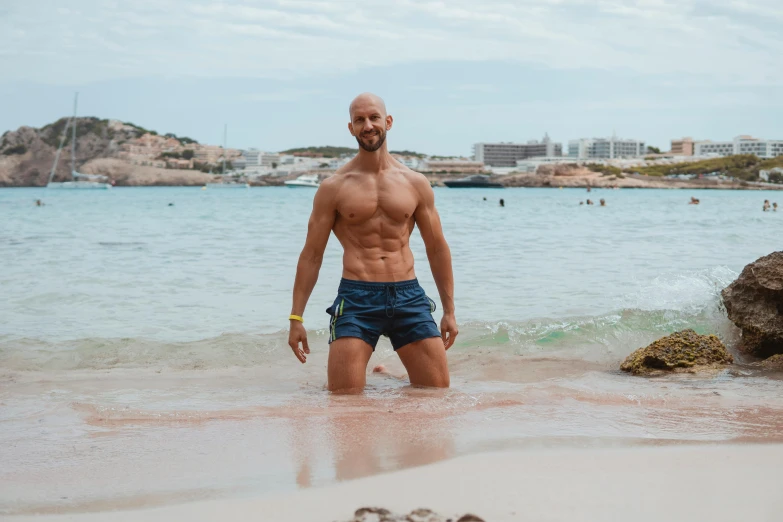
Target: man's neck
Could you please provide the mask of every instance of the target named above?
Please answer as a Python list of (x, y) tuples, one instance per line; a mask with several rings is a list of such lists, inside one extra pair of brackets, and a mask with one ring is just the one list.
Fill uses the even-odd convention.
[(396, 161), (388, 151), (386, 142), (377, 150), (372, 152), (367, 151), (360, 147), (356, 160), (357, 164), (361, 170), (374, 172), (378, 173), (390, 167)]

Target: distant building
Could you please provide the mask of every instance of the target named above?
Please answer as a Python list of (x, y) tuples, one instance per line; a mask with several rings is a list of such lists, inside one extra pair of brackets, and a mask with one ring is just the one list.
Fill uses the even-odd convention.
[(276, 153), (262, 153), (260, 161), (261, 166), (266, 167), (274, 168), (276, 166), (280, 164), (280, 154)]
[(569, 141), (568, 152), (568, 157), (575, 159), (605, 159), (630, 158), (644, 156), (646, 152), (645, 142), (631, 139), (621, 139), (615, 136), (608, 138), (586, 138)]
[(193, 155), (194, 162), (200, 163), (213, 164), (217, 163), (223, 156), (223, 148), (219, 146), (209, 145), (198, 145), (194, 150), (194, 157)]
[(694, 143), (693, 138), (689, 137), (683, 137), (685, 138), (671, 140), (671, 154), (675, 155), (692, 156), (694, 155)]
[(242, 151), (242, 155), (245, 159), (246, 168), (261, 167), (261, 157), (263, 154), (263, 152), (255, 148), (250, 148)]
[(741, 154), (753, 154), (760, 158), (771, 158), (783, 156), (783, 140), (768, 140), (756, 138), (746, 135), (741, 135), (736, 137), (731, 141), (714, 142), (709, 140), (694, 142), (694, 155), (714, 155), (725, 156)]
[(525, 144), (519, 143), (478, 143), (474, 145), (474, 153), (475, 161), (488, 166), (497, 167), (516, 167), (517, 160), (541, 156), (562, 156), (562, 144), (553, 142), (546, 133), (541, 142), (534, 140), (529, 141)]
[(713, 142), (709, 140), (699, 141), (694, 143), (694, 155), (701, 156), (711, 155), (728, 156), (734, 154), (734, 142)]

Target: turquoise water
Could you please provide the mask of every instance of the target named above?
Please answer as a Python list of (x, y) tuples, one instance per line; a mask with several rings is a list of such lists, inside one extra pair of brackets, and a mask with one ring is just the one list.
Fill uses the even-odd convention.
[[(482, 451), (560, 445), (592, 446), (702, 442), (778, 440), (783, 432), (783, 381), (739, 354), (733, 368), (711, 374), (639, 379), (618, 372), (619, 364), (631, 351), (673, 331), (685, 327), (719, 335), (732, 350), (738, 334), (721, 307), (719, 293), (750, 261), (783, 247), (783, 212), (762, 212), (763, 199), (783, 203), (783, 192), (667, 190), (436, 189), (436, 201), (454, 260), (459, 338), (448, 354), (453, 386), (448, 391), (415, 390), (399, 380), (371, 373), (364, 396), (331, 396), (325, 391), (327, 306), (333, 301), (341, 272), (339, 242), (330, 239), (319, 280), (304, 314), (313, 353), (302, 366), (286, 346), (292, 284), (314, 191), (282, 188), (203, 190), (196, 188), (118, 188), (107, 192), (0, 189), (0, 498), (0, 514), (117, 509), (241, 494), (262, 494), (330, 483)], [(438, 299), (418, 231), (411, 240), (419, 278), (431, 298)], [(370, 364), (382, 363), (398, 375), (404, 370), (385, 339)], [(606, 199), (608, 207), (578, 205), (587, 198)], [(702, 200), (699, 206), (687, 205), (691, 195)]]
[[(286, 328), (296, 261), (303, 243), (313, 191), (282, 188), (260, 188), (245, 190), (201, 190), (197, 188), (121, 188), (106, 192), (29, 189), (0, 190), (0, 244), (4, 266), (0, 274), (2, 334), (46, 340), (129, 337), (176, 341), (198, 340), (226, 333), (270, 333)], [(702, 305), (714, 292), (714, 285), (725, 285), (748, 262), (783, 247), (783, 212), (761, 212), (762, 201), (783, 195), (775, 192), (629, 190), (515, 189), (497, 191), (437, 189), (437, 203), (454, 260), (457, 314), (461, 322), (523, 321), (599, 315), (627, 308), (678, 309)], [(332, 302), (341, 272), (340, 244), (331, 237), (320, 277), (305, 314), (308, 328), (326, 328), (325, 309)], [(418, 275), (430, 296), (438, 296), (417, 230), (412, 241)], [(577, 205), (587, 197), (607, 199), (608, 207)], [(699, 207), (686, 204), (691, 195), (702, 199)], [(38, 197), (47, 204), (43, 208), (32, 205)], [(506, 199), (504, 209), (497, 204), (498, 197)]]

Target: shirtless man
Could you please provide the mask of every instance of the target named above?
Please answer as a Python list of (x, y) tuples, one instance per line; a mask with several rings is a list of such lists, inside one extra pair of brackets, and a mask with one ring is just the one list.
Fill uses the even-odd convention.
[[(350, 121), (348, 128), (359, 144), (358, 155), (321, 184), (315, 196), (305, 244), (299, 258), (294, 286), (290, 323), (289, 344), (297, 358), (304, 364), (310, 351), (301, 317), (316, 282), (329, 236), (333, 231), (344, 249), (342, 278), (335, 301), (326, 311), (330, 316), (329, 334), (328, 387), (329, 391), (354, 392), (364, 389), (368, 363), (380, 335), (388, 335), (407, 372), (412, 385), (448, 388), (450, 382), (446, 356), (458, 333), (455, 316), (454, 289), (451, 256), (434, 203), (434, 193), (426, 177), (400, 164), (388, 152), (386, 135), (394, 123), (381, 98), (366, 92), (355, 98), (349, 107)], [(408, 242), (415, 226), (419, 228), (444, 312), (439, 331), (432, 317), (436, 305), (418, 284), (414, 270), (414, 259)]]

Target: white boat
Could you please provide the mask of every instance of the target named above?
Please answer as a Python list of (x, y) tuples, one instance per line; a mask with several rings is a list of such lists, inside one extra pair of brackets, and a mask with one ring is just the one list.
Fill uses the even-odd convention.
[[(77, 110), (78, 94), (76, 92), (74, 102), (74, 110), (72, 118), (66, 123), (58, 150), (50, 173), (49, 180), (46, 187), (54, 189), (98, 189), (102, 190), (111, 189), (112, 185), (107, 182), (109, 178), (107, 176), (78, 173), (75, 167), (76, 147), (76, 118)], [(58, 182), (52, 182), (67, 133), (70, 124), (72, 131), (71, 156), (71, 175), (74, 181)]]
[(290, 187), (294, 188), (299, 187), (305, 187), (318, 188), (320, 184), (318, 175), (302, 175), (293, 180), (284, 181), (284, 185)]

